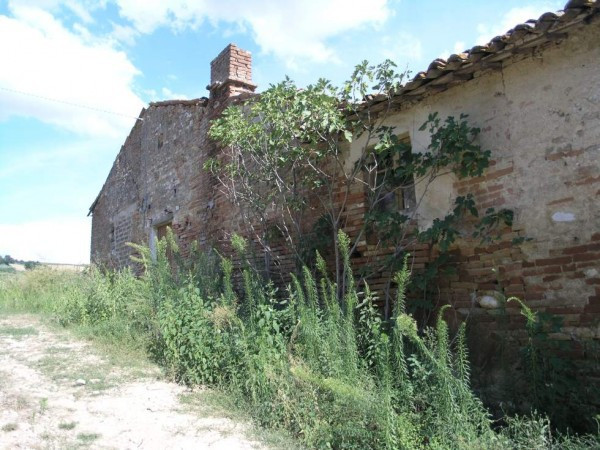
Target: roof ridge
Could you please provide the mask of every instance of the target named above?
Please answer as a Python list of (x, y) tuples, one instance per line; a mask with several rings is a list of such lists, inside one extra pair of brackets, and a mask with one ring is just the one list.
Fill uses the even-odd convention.
[[(394, 96), (394, 103), (400, 103), (405, 100), (417, 101), (427, 94), (440, 92), (471, 79), (477, 70), (501, 67), (504, 60), (523, 51), (545, 43), (564, 39), (567, 35), (561, 31), (580, 23), (589, 21), (594, 16), (600, 16), (600, 0), (569, 0), (561, 11), (544, 13), (537, 19), (529, 20), (524, 23), (517, 25), (503, 34), (493, 38), (487, 43), (483, 45), (476, 45), (458, 54), (451, 54), (447, 59), (437, 58), (430, 63), (427, 70), (418, 72), (415, 76), (403, 85)], [(387, 96), (383, 95), (368, 95), (365, 99), (366, 104), (384, 103)]]
[(204, 97), (193, 99), (178, 99), (158, 101), (149, 103), (149, 107), (153, 107), (172, 106), (176, 105), (189, 106), (206, 106), (208, 102), (208, 98)]

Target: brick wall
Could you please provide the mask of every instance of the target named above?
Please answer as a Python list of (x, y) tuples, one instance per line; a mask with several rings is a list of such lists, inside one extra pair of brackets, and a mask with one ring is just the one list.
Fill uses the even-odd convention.
[(218, 115), (232, 101), (239, 101), (252, 93), (255, 87), (251, 79), (251, 55), (231, 44), (211, 64), (212, 83), (210, 87), (210, 98), (152, 103), (139, 115), (143, 119), (137, 122), (118, 155), (93, 209), (91, 253), (93, 262), (116, 267), (131, 265), (132, 249), (124, 244), (128, 241), (150, 245), (157, 226), (170, 221), (180, 241), (184, 255), (192, 241), (219, 244), (227, 238), (227, 231), (235, 228), (236, 217), (219, 192), (214, 181), (202, 168), (206, 158), (215, 154), (217, 150), (207, 136), (210, 120)]
[[(211, 81), (209, 87), (211, 95), (211, 99), (215, 100), (219, 99), (223, 102), (229, 101), (233, 98), (254, 91), (256, 87), (252, 80), (252, 65), (250, 52), (241, 49), (234, 44), (229, 44), (211, 63)], [(219, 108), (216, 103), (214, 107)]]
[(251, 57), (250, 53), (241, 49), (234, 44), (229, 44), (211, 63), (211, 85), (218, 83), (224, 83), (231, 80), (240, 81), (248, 84), (252, 84), (252, 78)]
[[(478, 343), (473, 347), (478, 367), (491, 367), (494, 354), (509, 341), (517, 347), (525, 342), (524, 319), (515, 303), (496, 309), (481, 308), (477, 300), (484, 292), (493, 291), (522, 298), (532, 309), (561, 316), (564, 326), (551, 337), (566, 344), (566, 352), (575, 359), (589, 361), (585, 343), (600, 340), (600, 130), (600, 67), (600, 27), (598, 21), (571, 31), (568, 40), (504, 62), (500, 69), (477, 72), (474, 79), (414, 103), (401, 104), (388, 121), (401, 134), (408, 134), (415, 152), (423, 151), (430, 141), (427, 132), (418, 129), (432, 111), (442, 116), (468, 114), (470, 123), (481, 128), (480, 145), (492, 151), (493, 163), (483, 176), (461, 181), (449, 175), (437, 179), (425, 192), (417, 185), (417, 198), (424, 198), (414, 225), (425, 230), (434, 219), (448, 214), (457, 195), (473, 194), (482, 212), (489, 207), (507, 207), (516, 213), (513, 227), (501, 230), (502, 240), (486, 245), (470, 237), (472, 223), (464, 222), (461, 237), (451, 251), (451, 262), (456, 274), (439, 278), (439, 293), (435, 301), (452, 305), (447, 317), (457, 322), (468, 319)], [(152, 104), (143, 114), (144, 121), (136, 124), (118, 156), (93, 212), (92, 260), (120, 267), (126, 264), (130, 252), (121, 244), (127, 240), (148, 244), (154, 227), (170, 219), (184, 250), (194, 240), (226, 250), (231, 232), (243, 228), (239, 214), (224, 196), (215, 180), (201, 168), (206, 157), (218, 155), (220, 150), (206, 137), (210, 123), (231, 101), (239, 101), (252, 94), (250, 54), (230, 45), (212, 62), (210, 99)], [(350, 194), (345, 216), (347, 233), (355, 237), (363, 222), (365, 194), (358, 186)], [(360, 266), (387, 254), (364, 238), (352, 260)], [(281, 242), (272, 246), (280, 257), (272, 262), (273, 271), (286, 275), (294, 268), (294, 260)], [(427, 245), (413, 245), (412, 269), (422, 270), (433, 255)], [(390, 274), (382, 274), (371, 282), (374, 290), (386, 290)], [(519, 236), (532, 239), (517, 246), (510, 242)], [(357, 156), (358, 141), (350, 150), (349, 163)]]
[[(141, 134), (143, 126), (141, 121), (137, 121), (116, 158), (108, 177), (96, 201), (93, 212), (91, 246), (91, 261), (112, 267), (118, 268), (128, 265), (131, 249), (124, 243), (139, 240), (139, 236), (134, 235), (134, 229), (139, 227), (139, 217), (134, 217), (136, 213), (135, 205), (139, 202), (140, 194), (137, 180), (141, 177)], [(129, 226), (123, 226), (126, 222)], [(144, 109), (141, 114), (145, 113)]]

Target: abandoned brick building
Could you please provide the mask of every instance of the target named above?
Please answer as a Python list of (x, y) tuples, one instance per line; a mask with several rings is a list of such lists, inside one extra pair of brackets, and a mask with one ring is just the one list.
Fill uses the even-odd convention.
[[(498, 288), (490, 280), (500, 278), (505, 294), (518, 296), (534, 309), (561, 316), (563, 326), (550, 337), (564, 342), (570, 356), (581, 361), (588, 358), (586, 344), (600, 339), (600, 1), (570, 0), (561, 13), (544, 13), (540, 18), (518, 26), (482, 46), (432, 62), (426, 71), (419, 73), (396, 94), (391, 122), (401, 134), (407, 134), (414, 151), (427, 146), (429, 135), (418, 128), (434, 110), (442, 116), (465, 114), (481, 129), (480, 144), (492, 152), (493, 164), (481, 177), (458, 181), (450, 175), (437, 180), (426, 194), (417, 219), (420, 228), (447, 214), (456, 196), (472, 193), (483, 208), (503, 206), (515, 212), (514, 225), (503, 241), (487, 245), (468, 238), (461, 239), (452, 253), (459, 268), (457, 274), (439, 281), (440, 296), (452, 305), (454, 314), (468, 317), (491, 334), (502, 331), (523, 336), (524, 320), (517, 306), (508, 304), (501, 317), (496, 310), (479, 306), (473, 293)], [(215, 182), (202, 168), (204, 160), (219, 149), (206, 136), (212, 119), (218, 116), (228, 104), (254, 95), (250, 54), (230, 44), (212, 63), (208, 98), (154, 102), (143, 110), (119, 153), (105, 183), (89, 211), (93, 216), (91, 251), (92, 262), (119, 267), (128, 265), (131, 251), (126, 242), (151, 244), (170, 225), (184, 247), (193, 241), (219, 246), (236, 226), (235, 210), (219, 192)], [(425, 253), (415, 252), (414, 267), (426, 265)], [(517, 246), (511, 244), (513, 236), (527, 236), (532, 240)], [(360, 216), (359, 205), (353, 212)]]

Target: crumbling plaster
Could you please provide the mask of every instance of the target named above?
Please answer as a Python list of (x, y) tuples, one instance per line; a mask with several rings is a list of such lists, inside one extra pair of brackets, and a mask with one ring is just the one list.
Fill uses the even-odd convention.
[[(571, 36), (566, 42), (550, 45), (542, 51), (536, 50), (525, 59), (521, 56), (512, 61), (506, 61), (500, 70), (490, 70), (476, 74), (474, 79), (390, 114), (386, 124), (395, 127), (397, 134), (408, 133), (415, 152), (423, 151), (430, 143), (429, 131), (418, 129), (432, 112), (438, 112), (441, 118), (468, 114), (469, 123), (482, 129), (478, 141), (482, 148), (490, 150), (497, 167), (515, 167), (506, 184), (506, 204), (516, 212), (516, 226), (526, 228), (538, 245), (525, 247), (532, 258), (548, 251), (548, 246), (588, 240), (600, 222), (596, 184), (590, 182), (599, 178), (600, 134), (600, 72), (598, 65), (600, 58), (600, 27), (597, 21), (571, 32)], [(417, 200), (423, 196), (419, 217), (420, 229), (427, 228), (435, 218), (442, 217), (450, 211), (457, 192), (453, 186), (457, 179), (452, 174), (438, 178), (424, 193), (425, 182), (416, 186)], [(363, 138), (353, 143), (350, 153), (350, 163), (356, 160), (365, 142)]]

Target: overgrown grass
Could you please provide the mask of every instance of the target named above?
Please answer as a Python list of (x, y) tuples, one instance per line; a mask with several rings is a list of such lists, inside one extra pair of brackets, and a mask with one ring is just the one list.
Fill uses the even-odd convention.
[(76, 427), (77, 423), (78, 422), (61, 422), (60, 424), (59, 422), (58, 428), (62, 430), (72, 430)]
[[(196, 413), (202, 417), (223, 417), (231, 420), (235, 423), (245, 425), (248, 423), (251, 413), (248, 409), (246, 404), (228, 393), (228, 392), (217, 389), (207, 389), (200, 387), (183, 393), (179, 397), (180, 404), (183, 406), (183, 411)], [(251, 439), (257, 440), (263, 444), (268, 448), (276, 449), (295, 450), (304, 448), (299, 441), (289, 434), (278, 429), (267, 429), (263, 427), (244, 427), (245, 433)]]
[(8, 276), (0, 276), (0, 311), (5, 314), (34, 313), (53, 319), (50, 323), (69, 327), (77, 336), (92, 341), (109, 360), (113, 364), (126, 364), (130, 367), (142, 367), (147, 365), (147, 350), (150, 337), (145, 328), (133, 320), (144, 317), (144, 310), (137, 309), (136, 299), (140, 302), (144, 301), (134, 294), (138, 284), (129, 270), (118, 273), (102, 273), (95, 268), (91, 268), (85, 273), (61, 271), (44, 267)]
[(31, 327), (18, 327), (4, 326), (0, 326), (0, 334), (9, 335), (16, 338), (38, 334), (38, 332), (35, 328)]
[[(243, 264), (237, 271), (229, 260), (214, 253), (200, 254), (186, 260), (180, 259), (172, 235), (157, 245), (157, 259), (151, 258), (148, 248), (137, 247), (146, 270), (140, 279), (127, 271), (103, 274), (93, 269), (87, 274), (52, 274), (34, 271), (19, 278), (0, 280), (0, 306), (3, 310), (44, 312), (53, 315), (61, 324), (91, 327), (104, 339), (145, 348), (180, 382), (218, 387), (252, 412), (257, 422), (266, 427), (287, 429), (311, 448), (588, 448), (600, 445), (599, 436), (574, 437), (554, 434), (547, 420), (541, 416), (505, 418), (506, 427), (498, 428), (469, 385), (469, 368), (464, 326), (453, 340), (440, 313), (435, 327), (418, 332), (415, 320), (404, 311), (404, 294), (409, 275), (405, 266), (395, 277), (398, 295), (392, 322), (382, 323), (367, 286), (359, 292), (350, 269), (347, 238), (340, 233), (340, 250), (345, 262), (344, 287), (337, 286), (328, 278), (324, 260), (318, 257), (315, 269), (304, 268), (301, 277), (294, 278), (286, 293), (279, 292), (256, 273), (245, 257), (245, 242), (239, 237), (233, 242)], [(166, 255), (169, 244), (176, 263), (172, 265)]]
[(77, 439), (85, 443), (89, 443), (93, 442), (101, 437), (101, 435), (97, 433), (80, 433), (77, 435)]

